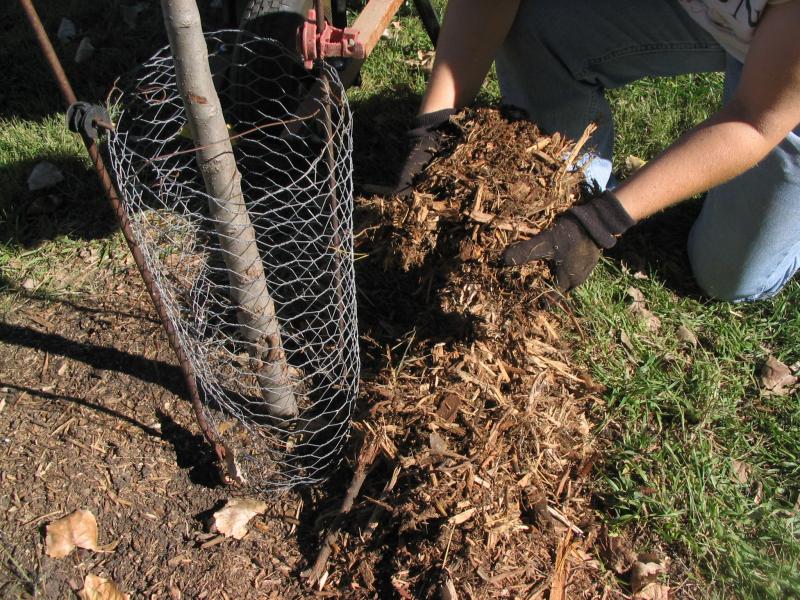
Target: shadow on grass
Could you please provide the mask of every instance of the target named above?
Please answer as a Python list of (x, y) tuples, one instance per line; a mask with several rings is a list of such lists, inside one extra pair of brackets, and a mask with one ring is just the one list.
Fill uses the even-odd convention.
[[(129, 26), (130, 12), (126, 13), (125, 3), (114, 0), (35, 0), (34, 5), (79, 100), (102, 102), (115, 78), (150, 56), (157, 48), (167, 43), (158, 3), (143, 3), (145, 10), (136, 16), (134, 27)], [(4, 65), (4, 84), (0, 92), (0, 118), (17, 117), (27, 119), (36, 119), (65, 110), (63, 100), (19, 4), (13, 0), (0, 5), (0, 29), (4, 41), (0, 48), (0, 64)], [(96, 50), (89, 61), (78, 64), (73, 58), (83, 37), (88, 37)], [(62, 42), (56, 37), (63, 17), (72, 20), (78, 32), (74, 39)]]
[(608, 254), (610, 258), (633, 273), (640, 272), (653, 275), (662, 281), (666, 287), (679, 295), (699, 299), (707, 299), (693, 277), (687, 251), (687, 243), (689, 232), (702, 207), (702, 198), (680, 204), (655, 215), (641, 222), (621, 237), (618, 243)]
[[(44, 242), (66, 235), (76, 239), (89, 240), (105, 238), (117, 230), (117, 224), (111, 208), (101, 190), (95, 172), (77, 157), (54, 155), (16, 162), (0, 168), (0, 182), (5, 192), (0, 204), (5, 220), (0, 225), (0, 244), (33, 248)], [(36, 164), (44, 160), (53, 164), (64, 174), (64, 181), (44, 190), (28, 191), (27, 179)]]

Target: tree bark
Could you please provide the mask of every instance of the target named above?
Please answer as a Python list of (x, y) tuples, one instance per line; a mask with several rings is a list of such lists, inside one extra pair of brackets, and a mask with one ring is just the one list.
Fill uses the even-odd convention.
[(161, 4), (175, 66), (178, 89), (183, 100), (193, 141), (197, 147), (196, 158), (208, 194), (210, 214), (215, 226), (228, 274), (231, 298), (238, 308), (239, 332), (250, 344), (251, 361), (270, 415), (281, 418), (291, 418), (299, 413), (288, 373), (288, 366), (281, 342), (280, 326), (275, 313), (275, 306), (268, 290), (262, 261), (256, 245), (256, 235), (248, 214), (241, 187), (241, 176), (237, 168), (223, 112), (212, 79), (200, 17), (195, 0), (162, 0)]

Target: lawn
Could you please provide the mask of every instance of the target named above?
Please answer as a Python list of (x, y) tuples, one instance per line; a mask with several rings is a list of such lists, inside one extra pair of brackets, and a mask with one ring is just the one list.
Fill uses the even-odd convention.
[[(606, 390), (594, 416), (603, 421), (608, 450), (595, 473), (598, 508), (612, 530), (649, 543), (639, 551), (658, 549), (685, 566), (685, 571), (714, 597), (769, 598), (800, 597), (800, 395), (769, 396), (761, 392), (759, 372), (770, 354), (790, 366), (800, 360), (800, 283), (794, 280), (776, 299), (745, 305), (709, 301), (700, 296), (686, 273), (685, 234), (698, 205), (697, 199), (633, 231), (569, 301), (580, 328), (571, 334), (579, 359)], [(0, 300), (0, 319), (30, 291), (42, 298), (70, 298), (91, 291), (92, 278), (73, 278), (62, 266), (83, 252), (93, 253), (112, 268), (126, 261), (119, 235), (102, 229), (103, 202), (79, 142), (64, 130), (55, 93), (23, 26), (16, 24), (0, 56), (5, 61), (23, 61), (27, 68), (15, 67), (16, 85), (0, 94)], [(720, 103), (722, 76), (711, 74), (640, 82), (612, 93), (617, 134), (617, 166), (622, 169), (629, 154), (649, 160), (684, 130), (711, 113)], [(403, 9), (400, 19), (367, 63), (361, 86), (349, 93), (357, 123), (380, 118), (390, 139), (397, 139), (426, 82), (425, 54), (431, 47), (411, 10)], [(28, 171), (40, 157), (56, 161), (67, 174), (57, 196), (80, 211), (57, 212), (66, 219), (51, 222), (48, 231), (28, 228), (30, 209), (20, 204)], [(118, 72), (131, 58), (109, 41), (112, 50), (99, 60), (102, 73), (79, 79), (84, 98), (99, 99), (105, 74)], [(630, 287), (639, 290), (661, 325), (650, 326), (630, 310)], [(371, 177), (376, 160), (356, 147), (356, 179)], [(133, 41), (137, 57), (149, 54), (158, 35), (137, 35)], [(493, 75), (481, 94), (479, 102), (493, 105), (499, 98)], [(20, 22), (16, 6), (0, 8), (4, 23)], [(381, 155), (381, 160), (399, 160), (399, 149), (391, 147)], [(59, 13), (56, 2), (40, 2), (42, 12)], [(108, 31), (109, 40), (125, 31)]]

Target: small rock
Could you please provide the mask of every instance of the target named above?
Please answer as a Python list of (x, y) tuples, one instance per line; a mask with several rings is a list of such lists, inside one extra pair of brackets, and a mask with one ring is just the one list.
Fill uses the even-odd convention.
[(64, 176), (60, 169), (53, 164), (47, 161), (41, 161), (35, 165), (30, 174), (27, 181), (28, 187), (30, 191), (36, 191), (54, 186), (64, 180)]
[(74, 60), (78, 65), (89, 60), (93, 55), (95, 51), (95, 47), (93, 46), (89, 37), (84, 37), (81, 41), (76, 52)]
[(65, 17), (61, 21), (57, 33), (57, 37), (62, 44), (65, 44), (73, 40), (77, 35), (77, 28), (73, 21)]
[(25, 279), (24, 279), (21, 285), (22, 289), (26, 290), (27, 291), (32, 291), (36, 288), (35, 283), (33, 279), (31, 278), (27, 278)]

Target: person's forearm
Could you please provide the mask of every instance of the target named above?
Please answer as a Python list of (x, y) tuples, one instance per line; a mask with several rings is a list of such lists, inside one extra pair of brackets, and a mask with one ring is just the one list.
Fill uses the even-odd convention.
[(736, 108), (727, 107), (706, 122), (685, 134), (667, 150), (619, 186), (614, 192), (628, 213), (636, 220), (649, 216), (671, 205), (708, 190), (737, 176), (754, 166), (769, 153), (782, 138), (782, 133), (775, 134), (737, 117)]
[(447, 108), (460, 108), (474, 99), (488, 72), (495, 55), (511, 27), (519, 5), (520, 0), (501, 0), (494, 2), (483, 0), (449, 0), (437, 45), (437, 50), (432, 72), (418, 114), (423, 114)]

